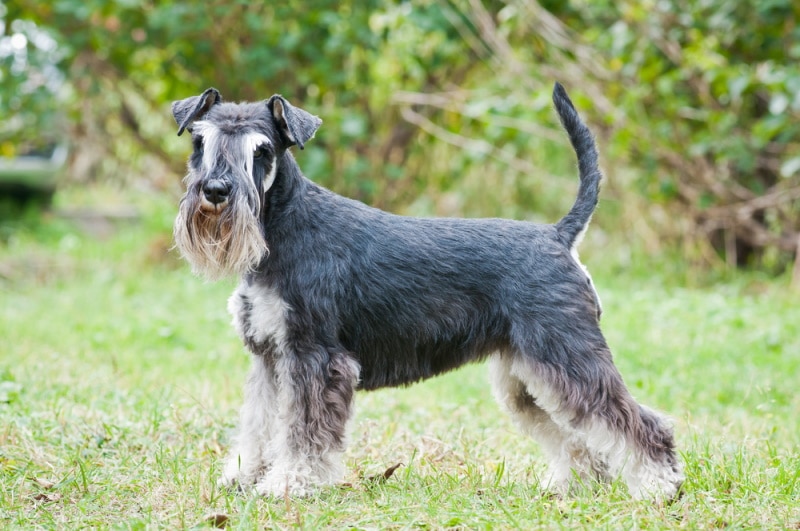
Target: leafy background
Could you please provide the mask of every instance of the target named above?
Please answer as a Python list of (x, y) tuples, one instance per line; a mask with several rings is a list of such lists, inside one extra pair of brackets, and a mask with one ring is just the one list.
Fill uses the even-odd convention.
[[(678, 247), (695, 264), (755, 267), (779, 274), (792, 264), (800, 231), (800, 5), (790, 0), (701, 1), (645, 0), (548, 2), (471, 0), (256, 2), (212, 0), (201, 5), (175, 1), (99, 0), (56, 0), (52, 2), (3, 2), (0, 89), (2, 151), (7, 155), (46, 137), (68, 138), (72, 148), (68, 178), (82, 182), (110, 178), (174, 191), (188, 146), (175, 138), (167, 104), (216, 85), (227, 100), (256, 100), (280, 93), (326, 120), (314, 149), (305, 154), (304, 172), (337, 191), (381, 207), (421, 214), (496, 215), (553, 219), (569, 204), (572, 183), (551, 176), (552, 159), (560, 176), (572, 170), (548, 100), (553, 80), (566, 84), (603, 143), (608, 177), (606, 197), (615, 200), (614, 216), (652, 251)], [(23, 50), (9, 44), (16, 33), (28, 37)]]

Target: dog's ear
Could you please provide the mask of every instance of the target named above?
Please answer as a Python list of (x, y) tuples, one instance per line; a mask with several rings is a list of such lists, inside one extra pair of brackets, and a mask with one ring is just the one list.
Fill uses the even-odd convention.
[(267, 105), (272, 114), (276, 124), (281, 133), (288, 141), (289, 145), (297, 145), (300, 149), (304, 149), (304, 144), (315, 135), (316, 130), (320, 127), (322, 120), (318, 117), (311, 114), (299, 108), (293, 106), (281, 96), (276, 94), (267, 101)]
[(221, 102), (222, 98), (218, 90), (214, 88), (209, 88), (200, 95), (187, 98), (183, 100), (173, 102), (171, 107), (174, 119), (179, 126), (178, 137), (196, 120), (201, 118), (216, 104)]

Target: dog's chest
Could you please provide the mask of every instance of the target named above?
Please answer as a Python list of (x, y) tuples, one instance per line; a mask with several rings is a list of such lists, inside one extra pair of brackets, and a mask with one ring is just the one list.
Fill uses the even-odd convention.
[(276, 289), (265, 285), (242, 282), (230, 297), (228, 303), (228, 309), (233, 318), (233, 325), (243, 341), (254, 354), (265, 354), (276, 349), (280, 350), (285, 346), (287, 331), (286, 319), (289, 308), (288, 304), (281, 298)]

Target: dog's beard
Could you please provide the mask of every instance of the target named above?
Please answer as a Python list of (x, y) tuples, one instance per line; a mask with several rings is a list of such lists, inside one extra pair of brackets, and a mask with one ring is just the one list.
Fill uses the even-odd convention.
[(207, 212), (200, 208), (199, 195), (187, 193), (181, 201), (179, 212), (174, 225), (174, 240), (183, 257), (190, 263), (193, 273), (211, 280), (216, 280), (231, 275), (240, 275), (251, 271), (258, 265), (268, 249), (257, 218), (252, 207), (244, 196), (238, 195), (219, 213)]

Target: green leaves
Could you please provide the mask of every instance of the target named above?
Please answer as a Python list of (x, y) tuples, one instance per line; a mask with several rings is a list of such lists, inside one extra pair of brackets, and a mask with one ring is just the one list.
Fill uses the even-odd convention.
[[(218, 86), (227, 100), (260, 100), (277, 92), (322, 116), (326, 123), (315, 141), (318, 154), (304, 167), (310, 177), (344, 194), (399, 211), (427, 193), (435, 211), (443, 193), (459, 188), (459, 213), (473, 215), (556, 216), (567, 206), (513, 189), (535, 174), (570, 171), (568, 150), (553, 157), (542, 139), (562, 141), (553, 126), (549, 92), (553, 79), (567, 83), (578, 106), (602, 134), (610, 166), (632, 165), (644, 202), (663, 199), (685, 223), (665, 224), (658, 231), (698, 241), (722, 242), (721, 226), (732, 233), (736, 246), (757, 254), (770, 246), (789, 256), (795, 248), (787, 242), (800, 231), (796, 202), (776, 192), (800, 186), (797, 157), (800, 150), (800, 30), (792, 0), (747, 1), (708, 0), (700, 3), (619, 1), (518, 3), (426, 0), (415, 2), (313, 0), (270, 3), (214, 0), (199, 5), (169, 0), (150, 3), (133, 0), (59, 0), (52, 2), (5, 4), (6, 39), (17, 33), (27, 36), (27, 66), (20, 69), (13, 54), (0, 55), (0, 112), (13, 118), (0, 123), (0, 154), (15, 154), (22, 136), (37, 139), (46, 132), (62, 137), (66, 128), (75, 141), (74, 177), (165, 174), (171, 178), (182, 170), (186, 146), (173, 138), (167, 104), (210, 85)], [(57, 74), (65, 81), (57, 99), (51, 86), (30, 83)], [(37, 32), (57, 43), (55, 49), (40, 46)], [(165, 171), (153, 172), (152, 159), (163, 163)], [(780, 200), (764, 202), (758, 198), (769, 193)], [(753, 200), (760, 207), (735, 210)]]
[[(758, 258), (767, 248), (773, 248), (790, 260), (795, 248), (792, 238), (775, 237), (777, 233), (800, 234), (800, 221), (794, 196), (780, 193), (784, 188), (800, 186), (797, 157), (800, 145), (800, 70), (797, 61), (788, 60), (800, 35), (800, 26), (786, 22), (796, 18), (796, 4), (788, 0), (733, 2), (715, 0), (699, 3), (660, 2), (647, 7), (633, 0), (607, 4), (605, 9), (586, 10), (570, 26), (607, 59), (613, 76), (601, 81), (608, 92), (635, 90), (636, 98), (612, 100), (630, 119), (611, 130), (612, 153), (624, 153), (632, 141), (657, 162), (656, 172), (640, 172), (639, 180), (667, 180), (673, 184), (677, 217), (688, 217), (693, 223), (688, 231), (667, 225), (660, 228), (662, 233), (680, 233), (681, 237), (717, 245), (724, 237), (735, 244), (717, 248), (729, 263), (758, 265)], [(609, 32), (590, 31), (614, 20)], [(657, 187), (644, 186), (643, 190), (664, 190), (663, 184)], [(648, 192), (645, 199), (655, 199), (659, 193)], [(639, 159), (633, 158), (628, 162), (639, 167)]]

